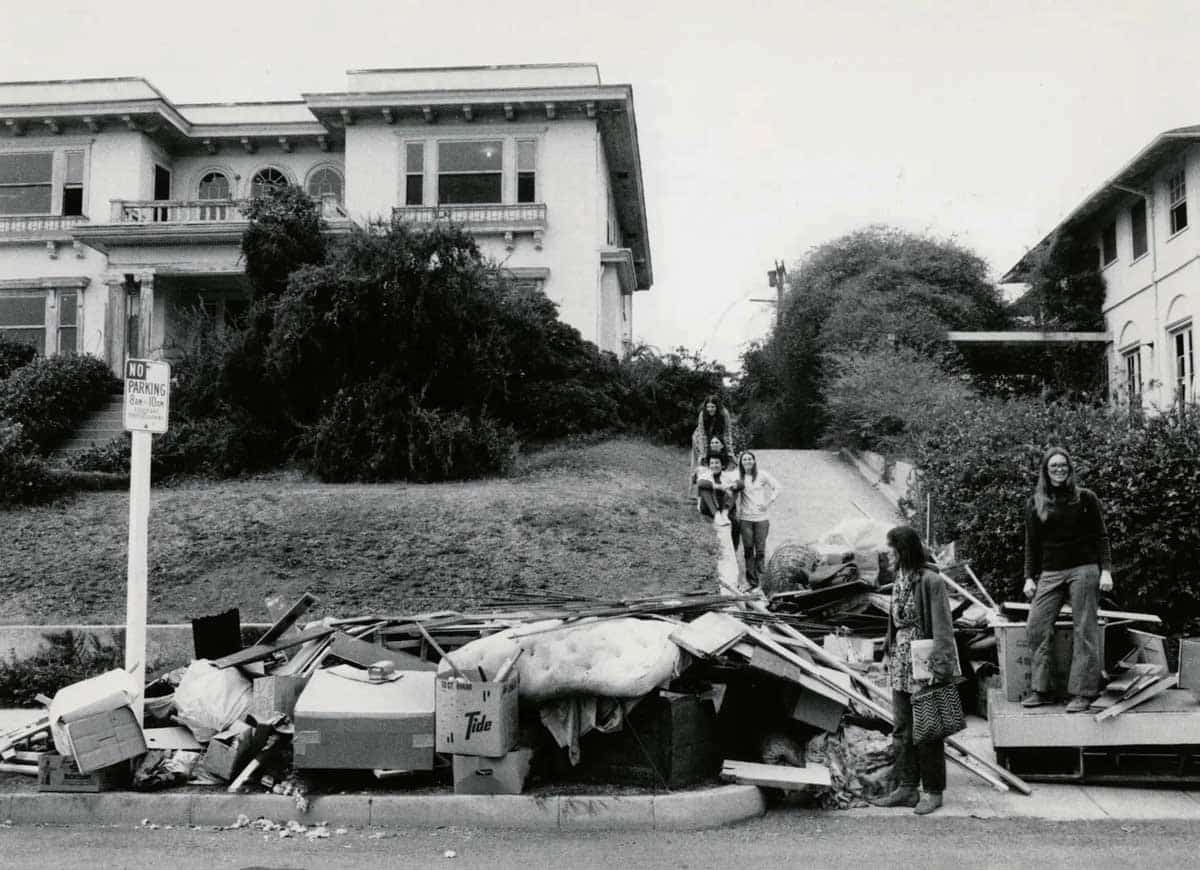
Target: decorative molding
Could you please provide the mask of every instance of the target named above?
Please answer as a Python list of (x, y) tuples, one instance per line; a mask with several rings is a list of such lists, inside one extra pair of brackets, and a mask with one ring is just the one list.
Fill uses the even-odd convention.
[(127, 129), (134, 132), (140, 132), (140, 129), (135, 119), (129, 114), (125, 114), (120, 116), (121, 121), (126, 125)]
[(319, 135), (317, 138), (317, 144), (321, 152), (328, 152), (330, 149), (330, 145), (327, 137), (323, 135)]
[(545, 105), (546, 116), (548, 120), (555, 120), (557, 113), (557, 107), (555, 102), (546, 102)]
[(504, 103), (503, 108), (504, 116), (506, 120), (512, 122), (515, 118), (515, 110), (512, 103)]
[(58, 259), (58, 241), (50, 240), (46, 242), (46, 254), (49, 259)]
[(286, 153), (290, 153), (294, 150), (292, 145), (286, 136), (280, 136), (278, 139), (279, 147)]
[(396, 123), (396, 118), (391, 108), (387, 107), (381, 108), (381, 114), (384, 120), (389, 125)]
[(218, 153), (220, 145), (211, 139), (205, 138), (202, 143), (206, 152), (210, 155), (214, 155)]
[(585, 113), (587, 118), (591, 119), (595, 119), (597, 114), (596, 103), (593, 101), (587, 101), (585, 104)]
[(432, 106), (424, 105), (421, 109), (424, 120), (427, 124), (432, 124), (435, 120), (435, 115)]
[(46, 276), (34, 278), (0, 279), (0, 290), (61, 289), (85, 289), (90, 282), (89, 276)]
[(240, 141), (244, 149), (247, 154), (254, 154), (256, 150), (256, 145), (254, 141), (248, 137), (241, 137)]
[(57, 120), (52, 118), (46, 118), (42, 122), (48, 130), (54, 135), (61, 135), (61, 128)]
[(515, 247), (514, 232), (510, 230), (504, 232), (503, 236), (505, 249), (509, 252), (513, 251)]
[(85, 246), (78, 240), (72, 240), (72, 246), (76, 259), (84, 259), (86, 255)]
[(352, 112), (348, 109), (344, 108), (339, 110), (339, 114), (341, 118), (343, 125), (347, 127), (354, 125), (355, 121)]
[(471, 104), (464, 104), (462, 107), (462, 114), (464, 119), (468, 122), (473, 121), (473, 110)]
[(23, 136), (25, 132), (24, 125), (20, 120), (8, 119), (4, 122), (15, 137)]
[(91, 116), (83, 116), (82, 121), (91, 133), (99, 133), (101, 130), (101, 124), (97, 119)]

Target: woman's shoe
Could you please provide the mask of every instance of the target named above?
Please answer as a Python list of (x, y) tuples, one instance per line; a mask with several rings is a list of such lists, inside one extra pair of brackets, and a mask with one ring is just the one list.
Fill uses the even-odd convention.
[(899, 786), (890, 793), (881, 798), (870, 800), (871, 805), (878, 807), (918, 807), (920, 796), (915, 786)]
[(943, 805), (943, 798), (942, 793), (936, 792), (926, 792), (920, 796), (919, 802), (915, 805), (914, 814), (923, 815), (932, 813)]
[(1066, 707), (1066, 713), (1076, 713), (1088, 711), (1096, 697), (1077, 696), (1070, 699)]
[(730, 519), (725, 511), (720, 511), (714, 519), (714, 525), (726, 527), (731, 525)]
[(1037, 691), (1031, 691), (1030, 694), (1021, 700), (1021, 706), (1027, 708), (1031, 708), (1048, 705), (1055, 703), (1055, 699), (1051, 694)]

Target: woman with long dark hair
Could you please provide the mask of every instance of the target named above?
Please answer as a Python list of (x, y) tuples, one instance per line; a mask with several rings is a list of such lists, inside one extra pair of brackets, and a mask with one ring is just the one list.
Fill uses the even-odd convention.
[(738, 456), (737, 513), (744, 556), (746, 581), (751, 588), (758, 588), (764, 570), (766, 543), (770, 526), (769, 509), (782, 490), (775, 478), (766, 471), (759, 468), (755, 454), (747, 449)]
[(895, 571), (887, 637), (887, 652), (890, 664), (889, 679), (892, 688), (894, 725), (893, 738), (896, 754), (894, 769), (895, 790), (873, 803), (887, 807), (913, 807), (916, 814), (932, 813), (941, 806), (946, 782), (946, 765), (943, 740), (914, 743), (912, 695), (928, 685), (913, 677), (911, 643), (917, 640), (933, 640), (933, 648), (928, 659), (928, 667), (933, 679), (930, 685), (952, 682), (961, 674), (953, 633), (953, 618), (943, 579), (927, 558), (926, 550), (917, 532), (907, 525), (890, 529), (886, 537)]
[(1032, 692), (1021, 701), (1024, 707), (1036, 707), (1055, 702), (1053, 663), (1054, 623), (1065, 599), (1069, 599), (1072, 611), (1073, 633), (1071, 666), (1066, 690), (1071, 696), (1066, 708), (1068, 713), (1085, 712), (1101, 691), (1101, 669), (1098, 613), (1100, 593), (1113, 589), (1110, 548), (1100, 503), (1094, 492), (1079, 485), (1070, 455), (1062, 447), (1052, 447), (1043, 454), (1035, 490), (1026, 505), (1025, 595), (1033, 599), (1025, 634), (1032, 656)]
[(725, 408), (719, 395), (714, 394), (706, 397), (699, 410), (696, 429), (693, 434), (693, 457), (692, 466), (696, 467), (707, 455), (710, 451), (709, 445), (714, 437), (719, 438), (726, 449), (732, 449), (730, 438), (732, 426), (729, 413)]

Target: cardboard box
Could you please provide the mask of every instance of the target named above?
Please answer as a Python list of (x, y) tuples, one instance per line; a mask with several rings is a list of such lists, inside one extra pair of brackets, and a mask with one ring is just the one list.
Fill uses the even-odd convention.
[(498, 758), (454, 755), (452, 765), (455, 794), (490, 795), (516, 795), (522, 793), (532, 760), (533, 749), (517, 748)]
[(238, 722), (229, 728), (213, 736), (203, 758), (203, 767), (209, 772), (227, 781), (234, 780), (236, 776), (266, 742), (273, 730), (269, 725), (260, 724), (252, 725), (245, 722)]
[(397, 680), (381, 683), (367, 683), (342, 677), (329, 670), (319, 670), (312, 677), (296, 703), (294, 713), (293, 764), (296, 769), (353, 769), (430, 770), (433, 766), (435, 721), (434, 672), (404, 671)]
[[(993, 626), (997, 638), (1002, 690), (1006, 699), (1010, 701), (1019, 701), (1032, 690), (1032, 653), (1026, 639), (1026, 623), (1001, 623)], [(1072, 659), (1072, 622), (1059, 620), (1055, 625), (1053, 652), (1053, 665), (1055, 685), (1065, 693)], [(1101, 621), (1099, 657), (1104, 662), (1104, 645), (1105, 639), (1104, 620)]]
[(145, 754), (147, 747), (143, 733), (130, 707), (123, 706), (116, 709), (93, 714), (69, 723), (64, 726), (71, 753), (80, 772), (87, 773)]
[(436, 751), (452, 754), (496, 758), (504, 755), (515, 746), (518, 734), (518, 704), (519, 672), (514, 668), (502, 683), (460, 680), (451, 675), (438, 675), (436, 683)]
[(292, 716), (298, 699), (309, 680), (309, 676), (285, 675), (270, 675), (257, 678), (253, 681), (251, 703), (248, 713), (258, 722), (267, 722), (279, 715)]
[(73, 759), (55, 754), (45, 754), (39, 759), (37, 789), (42, 792), (86, 792), (91, 793), (111, 790), (127, 786), (130, 781), (130, 765), (124, 762), (87, 773), (81, 773)]
[(1181, 689), (1195, 690), (1200, 689), (1200, 637), (1180, 640), (1178, 672), (1179, 677), (1178, 686)]

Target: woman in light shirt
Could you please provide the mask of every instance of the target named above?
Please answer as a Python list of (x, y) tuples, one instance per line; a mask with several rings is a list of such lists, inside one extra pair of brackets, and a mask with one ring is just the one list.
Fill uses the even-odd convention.
[(781, 492), (781, 487), (774, 477), (758, 467), (757, 460), (753, 452), (747, 450), (741, 453), (738, 463), (739, 477), (737, 484), (737, 521), (740, 525), (740, 536), (743, 548), (747, 584), (752, 588), (758, 588), (764, 570), (766, 543), (770, 525), (769, 508)]

